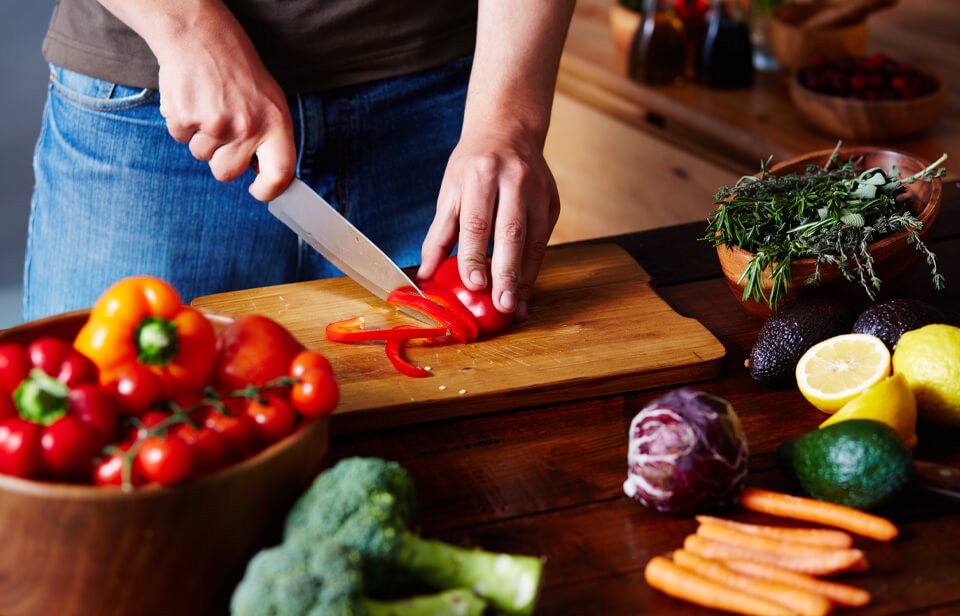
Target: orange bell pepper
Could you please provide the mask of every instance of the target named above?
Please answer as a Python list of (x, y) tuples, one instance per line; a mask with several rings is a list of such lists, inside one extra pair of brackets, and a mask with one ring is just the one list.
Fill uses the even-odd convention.
[(117, 281), (101, 296), (93, 307), (89, 317), (74, 341), (74, 347), (93, 361), (99, 367), (101, 384), (111, 383), (117, 373), (137, 364), (144, 366), (157, 378), (164, 399), (185, 391), (201, 391), (209, 382), (216, 357), (216, 333), (210, 321), (199, 311), (182, 303), (179, 293), (166, 281), (150, 276), (136, 276)]

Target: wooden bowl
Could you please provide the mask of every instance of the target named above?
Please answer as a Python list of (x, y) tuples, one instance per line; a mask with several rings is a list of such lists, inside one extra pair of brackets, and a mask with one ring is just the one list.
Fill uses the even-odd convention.
[[(871, 244), (870, 251), (874, 258), (875, 269), (882, 282), (881, 295), (887, 295), (895, 290), (924, 258), (914, 245), (907, 242), (909, 231), (903, 230)], [(821, 266), (820, 284), (810, 285), (805, 282), (815, 271), (816, 259), (793, 259), (791, 267), (792, 282), (788, 287), (786, 302), (800, 295), (829, 294), (843, 297), (856, 306), (869, 304), (869, 299), (858, 283), (847, 281), (836, 266)], [(941, 208), (941, 180), (935, 179), (930, 182), (918, 181), (907, 185), (907, 191), (899, 198), (908, 203), (911, 211), (923, 225), (919, 233), (920, 239), (928, 244)], [(747, 310), (756, 316), (764, 318), (772, 312), (766, 303), (743, 298), (744, 283), (738, 282), (753, 254), (738, 247), (722, 246), (717, 247), (718, 258), (729, 289)], [(852, 157), (863, 157), (863, 168), (880, 167), (888, 173), (895, 164), (904, 178), (927, 167), (929, 163), (904, 152), (863, 147), (841, 148), (840, 157), (844, 161)], [(808, 164), (824, 165), (834, 150), (823, 150), (803, 155), (772, 166), (768, 171), (781, 175), (792, 173), (803, 174)], [(768, 295), (771, 285), (768, 269), (764, 276), (763, 288)]]
[(941, 114), (945, 104), (947, 93), (941, 82), (933, 93), (918, 98), (895, 100), (868, 101), (840, 96), (829, 95), (813, 91), (801, 84), (795, 75), (790, 81), (790, 95), (794, 105), (808, 124), (828, 135), (854, 141), (879, 141), (900, 139), (920, 133), (936, 121)]
[(816, 28), (803, 28), (802, 24), (825, 6), (821, 3), (792, 3), (779, 6), (772, 15), (769, 27), (769, 45), (780, 66), (791, 72), (807, 65), (817, 57), (836, 57), (846, 55), (857, 55), (863, 53), (866, 47), (868, 38), (868, 25), (865, 19), (832, 27)]
[[(112, 488), (43, 482), (0, 476), (0, 613), (22, 616), (195, 615), (226, 613), (228, 598), (253, 552), (275, 539), (286, 511), (322, 467), (328, 447), (328, 421), (305, 422), (294, 434), (247, 459), (217, 473), (170, 488), (150, 486), (127, 492)], [(48, 334), (72, 338), (86, 320), (86, 310), (34, 321), (0, 332), (0, 342), (25, 341)]]

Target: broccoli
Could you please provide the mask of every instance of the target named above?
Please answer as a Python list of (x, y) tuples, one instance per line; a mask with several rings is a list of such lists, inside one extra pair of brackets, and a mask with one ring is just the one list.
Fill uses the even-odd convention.
[(361, 555), (364, 581), (371, 593), (383, 592), (394, 578), (404, 575), (438, 589), (468, 588), (507, 614), (529, 614), (533, 611), (543, 562), (537, 557), (492, 553), (477, 549), (465, 549), (439, 541), (424, 539), (407, 527), (414, 513), (416, 496), (412, 479), (404, 468), (396, 463), (374, 458), (347, 458), (320, 474), (288, 514), (284, 531), (284, 541), (308, 543), (329, 538), (356, 550)]
[(233, 594), (230, 607), (232, 616), (481, 616), (487, 603), (465, 588), (393, 601), (379, 601), (364, 596), (360, 557), (357, 552), (333, 541), (325, 541), (315, 544), (288, 542), (261, 551), (249, 562), (245, 575)]

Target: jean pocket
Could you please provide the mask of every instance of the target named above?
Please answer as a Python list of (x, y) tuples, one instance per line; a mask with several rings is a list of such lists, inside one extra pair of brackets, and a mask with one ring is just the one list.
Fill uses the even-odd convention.
[(156, 98), (157, 91), (152, 89), (132, 87), (103, 80), (85, 75), (51, 64), (50, 69), (50, 84), (52, 91), (65, 100), (83, 108), (102, 111), (117, 111), (134, 108), (147, 103)]

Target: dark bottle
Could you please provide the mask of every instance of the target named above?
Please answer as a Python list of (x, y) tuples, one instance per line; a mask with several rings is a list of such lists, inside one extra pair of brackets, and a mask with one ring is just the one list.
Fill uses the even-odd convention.
[(701, 60), (702, 48), (707, 26), (706, 15), (711, 3), (707, 0), (676, 0), (675, 5), (676, 12), (683, 25), (686, 45), (686, 57), (685, 76), (692, 81), (699, 79), (698, 71)]
[(701, 54), (701, 62), (699, 68), (700, 82), (707, 87), (721, 89), (743, 88), (752, 85), (754, 78), (753, 53), (749, 29), (744, 21), (735, 15), (725, 0), (714, 0), (708, 13), (706, 33)]
[(682, 23), (674, 10), (672, 0), (645, 0), (643, 20), (634, 37), (631, 48), (629, 60), (629, 74), (631, 78), (642, 83), (655, 84), (670, 84), (683, 76), (685, 67), (686, 42)]

